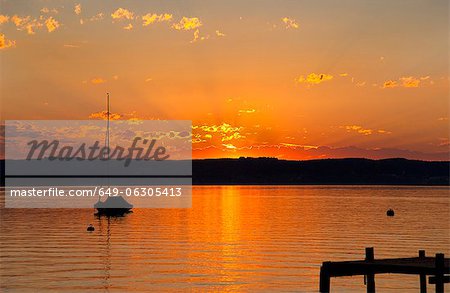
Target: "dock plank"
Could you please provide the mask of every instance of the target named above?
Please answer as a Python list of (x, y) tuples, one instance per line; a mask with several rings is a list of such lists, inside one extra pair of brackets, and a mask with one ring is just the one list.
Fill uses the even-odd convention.
[(426, 292), (426, 276), (431, 274), (430, 281), (436, 285), (436, 292), (443, 292), (443, 283), (447, 283), (449, 279), (446, 275), (450, 274), (450, 258), (444, 258), (444, 254), (436, 254), (436, 257), (426, 257), (423, 250), (419, 251), (419, 257), (399, 258), (374, 259), (373, 248), (366, 248), (366, 259), (353, 261), (323, 262), (320, 273), (320, 292), (329, 292), (330, 288), (330, 277), (336, 277), (362, 275), (367, 276), (367, 292), (375, 292), (375, 274), (412, 274), (420, 276), (420, 282), (421, 292)]

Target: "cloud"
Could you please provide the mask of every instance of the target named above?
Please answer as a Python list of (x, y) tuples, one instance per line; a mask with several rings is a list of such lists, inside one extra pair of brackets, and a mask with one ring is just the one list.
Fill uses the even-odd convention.
[(222, 144), (225, 148), (230, 149), (237, 149), (237, 147), (231, 144)]
[(439, 142), (440, 141), (438, 145), (438, 146), (443, 147), (447, 147), (447, 149), (449, 145), (450, 147), (450, 140), (447, 138), (439, 138)]
[(212, 139), (221, 143), (226, 142), (233, 140), (237, 140), (246, 137), (240, 134), (242, 127), (234, 127), (227, 123), (223, 123), (219, 125), (196, 125), (192, 127), (194, 134), (196, 138), (195, 143), (205, 142), (205, 139), (211, 140)]
[[(17, 15), (13, 15), (10, 20), (16, 26), (18, 30), (23, 31), (21, 30), (26, 30), (27, 33), (31, 35), (35, 34), (35, 28), (39, 28), (43, 26), (43, 24), (41, 23), (36, 19), (31, 20), (31, 16), (29, 16), (21, 17)], [(40, 17), (43, 18), (43, 16)]]
[(193, 38), (190, 42), (191, 43), (198, 42), (196, 41), (201, 41), (205, 40), (209, 38), (209, 36), (200, 36), (200, 32), (198, 29), (194, 31)]
[(31, 16), (21, 17), (17, 15), (13, 15), (11, 18), (11, 20), (15, 25), (15, 26), (19, 28), (26, 24), (30, 20)]
[(46, 7), (43, 8), (39, 11), (46, 14), (48, 13), (52, 13), (57, 14), (58, 12), (58, 10), (54, 8), (52, 9), (50, 9)]
[(31, 17), (29, 16), (21, 17), (17, 15), (12, 15), (11, 20), (17, 28), (19, 30), (26, 30), (28, 34), (35, 34), (34, 28), (36, 27), (40, 27), (43, 25), (40, 23), (35, 19), (31, 21), (30, 22)]
[(43, 26), (43, 24), (38, 22), (37, 20), (33, 20), (25, 25), (26, 30), (29, 35), (35, 34), (34, 28), (39, 28)]
[(329, 81), (329, 80), (333, 79), (333, 76), (328, 74), (321, 73), (321, 74), (312, 73), (305, 77), (303, 76), (301, 76), (298, 78), (296, 80), (297, 83), (303, 83), (310, 84), (312, 85), (321, 83), (325, 81)]
[(81, 5), (82, 4), (76, 4), (74, 7), (74, 11), (76, 15), (80, 15), (82, 10)]
[(133, 29), (133, 25), (131, 23), (126, 26), (122, 28), (124, 29), (127, 30), (132, 30)]
[(293, 19), (286, 17), (285, 17), (281, 19), (284, 24), (286, 25), (286, 29), (297, 29), (299, 28), (299, 24)]
[(60, 25), (59, 22), (52, 17), (49, 17), (45, 22), (45, 24), (47, 28), (48, 32), (52, 32), (58, 28), (59, 28)]
[(184, 17), (177, 23), (173, 24), (173, 26), (172, 27), (177, 30), (192, 30), (202, 26), (202, 23), (199, 18), (195, 17), (192, 18)]
[(69, 44), (64, 44), (63, 47), (70, 48), (78, 48), (81, 46), (77, 45)]
[(111, 17), (114, 19), (123, 20), (121, 19), (126, 19), (130, 20), (134, 19), (134, 13), (126, 9), (122, 8), (118, 8), (115, 12), (111, 14)]
[(254, 109), (242, 109), (244, 110), (239, 110), (239, 113), (254, 113), (257, 111)]
[(101, 12), (95, 15), (90, 18), (89, 17), (89, 21), (93, 22), (94, 21), (98, 21), (103, 19), (104, 17), (104, 13)]
[(405, 87), (419, 87), (420, 81), (420, 79), (415, 78), (411, 76), (407, 77), (401, 77), (400, 79), (402, 82), (402, 86)]
[(387, 80), (389, 81), (385, 81), (383, 85), (383, 88), (393, 88), (398, 86), (398, 83), (397, 82), (392, 80)]
[(417, 88), (423, 85), (424, 84), (433, 85), (434, 83), (430, 76), (417, 77), (411, 76), (408, 76), (404, 77), (400, 77), (397, 81), (393, 80), (384, 81), (383, 88), (385, 88), (404, 87), (405, 88)]
[(381, 130), (372, 129), (368, 129), (361, 127), (363, 126), (355, 125), (349, 125), (345, 126), (341, 126), (340, 128), (343, 128), (347, 130), (347, 132), (356, 132), (363, 135), (371, 135), (375, 133), (382, 134), (391, 134), (391, 132), (389, 131), (384, 130), (380, 129)]
[(243, 136), (238, 132), (234, 132), (236, 133), (233, 133), (227, 136), (222, 136), (221, 140), (222, 142), (229, 141), (234, 139), (237, 140), (235, 139), (245, 138), (245, 136)]
[(147, 26), (156, 22), (169, 22), (173, 19), (173, 15), (171, 14), (166, 13), (162, 14), (153, 14), (149, 13), (145, 15), (144, 15), (141, 17), (143, 21), (143, 26)]
[(9, 16), (5, 15), (0, 15), (0, 25), (8, 22), (10, 18)]
[(348, 75), (348, 73), (342, 73), (338, 75), (342, 77), (347, 77)]
[(100, 77), (95, 78), (91, 79), (91, 83), (94, 84), (98, 84), (105, 83), (106, 81), (106, 80)]
[[(106, 111), (99, 111), (101, 112), (96, 112), (89, 115), (89, 119), (95, 119), (106, 120), (108, 117), (108, 112)], [(116, 113), (110, 113), (110, 120), (117, 120), (122, 118), (123, 116), (123, 115)]]
[(216, 132), (223, 133), (227, 133), (239, 131), (243, 128), (241, 127), (234, 127), (227, 123), (223, 123), (219, 125), (205, 125), (193, 126), (194, 131), (196, 128), (205, 132), (215, 133)]
[(152, 81), (152, 78), (147, 78), (146, 77), (145, 82), (149, 82)]
[(289, 143), (281, 143), (279, 144), (286, 147), (301, 148), (305, 150), (314, 149), (316, 149), (320, 147), (318, 146), (308, 145), (304, 145)]
[(0, 34), (0, 50), (11, 48), (14, 48), (16, 45), (16, 41), (14, 40), (10, 40), (6, 38), (4, 34)]
[(216, 36), (221, 37), (225, 37), (226, 35), (218, 30), (215, 31), (216, 35)]

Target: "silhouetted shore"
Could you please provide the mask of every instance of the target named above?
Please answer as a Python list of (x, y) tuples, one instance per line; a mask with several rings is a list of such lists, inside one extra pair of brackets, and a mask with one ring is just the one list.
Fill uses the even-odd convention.
[[(450, 162), (422, 161), (402, 159), (386, 159), (378, 160), (351, 158), (345, 159), (327, 159), (300, 161), (279, 160), (272, 158), (240, 158), (238, 159), (211, 159), (193, 160), (192, 164), (194, 185), (308, 185), (419, 185), (449, 185)], [(4, 184), (4, 161), (1, 161), (2, 187)]]
[(193, 183), (197, 185), (216, 184), (220, 185), (231, 184), (270, 184), (279, 185), (314, 184), (337, 185), (341, 184), (386, 185), (449, 185), (449, 174), (450, 162), (433, 162), (402, 159), (385, 159), (381, 160), (359, 159), (328, 159), (301, 161), (292, 161), (267, 158), (242, 158), (238, 159), (209, 159), (193, 161)]

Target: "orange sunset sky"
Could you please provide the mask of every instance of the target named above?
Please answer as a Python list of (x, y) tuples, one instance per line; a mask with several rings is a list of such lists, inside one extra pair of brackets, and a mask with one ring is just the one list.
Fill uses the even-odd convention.
[(0, 0), (0, 40), (2, 120), (25, 119), (99, 119), (105, 107), (105, 93), (110, 92), (114, 117), (122, 119), (152, 119), (193, 120), (193, 158), (264, 156), (292, 159), (351, 157), (385, 158), (392, 157), (432, 160), (449, 160), (449, 46), (448, 0), (429, 1), (409, 0), (387, 1), (266, 1), (262, 0), (200, 1), (82, 1), (44, 0), (38, 1)]

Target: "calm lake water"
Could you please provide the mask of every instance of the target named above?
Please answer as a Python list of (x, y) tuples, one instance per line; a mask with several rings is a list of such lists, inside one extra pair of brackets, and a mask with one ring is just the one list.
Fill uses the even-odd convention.
[[(295, 186), (210, 186), (193, 188), (193, 209), (138, 209), (122, 218), (96, 218), (92, 209), (1, 209), (1, 291), (68, 291), (72, 292), (109, 291), (177, 291), (190, 289), (208, 291), (280, 291), (313, 292), (318, 290), (320, 264), (328, 260), (351, 260), (364, 258), (364, 247), (375, 246), (375, 257), (409, 257), (418, 255), (418, 249), (425, 249), (428, 256), (440, 252), (450, 255), (450, 202), (449, 189), (445, 187)], [(403, 292), (418, 291), (419, 284), (418, 276), (393, 275), (376, 275), (376, 287), (381, 292)], [(363, 276), (331, 279), (331, 289), (336, 292), (364, 292)], [(391, 207), (395, 209), (396, 217), (388, 218), (384, 212)], [(85, 232), (89, 222), (97, 228), (94, 233)]]

